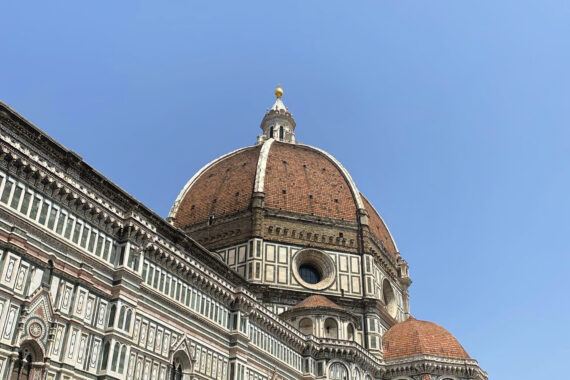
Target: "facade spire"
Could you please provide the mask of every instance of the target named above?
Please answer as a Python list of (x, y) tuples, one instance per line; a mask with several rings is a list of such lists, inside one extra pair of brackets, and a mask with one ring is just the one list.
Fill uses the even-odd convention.
[(276, 100), (273, 105), (266, 113), (261, 123), (262, 134), (258, 136), (257, 143), (259, 144), (268, 139), (273, 138), (276, 140), (291, 143), (295, 143), (295, 136), (294, 132), (296, 124), (292, 115), (284, 104), (281, 98), (282, 98), (284, 92), (280, 84), (276, 86), (275, 93)]

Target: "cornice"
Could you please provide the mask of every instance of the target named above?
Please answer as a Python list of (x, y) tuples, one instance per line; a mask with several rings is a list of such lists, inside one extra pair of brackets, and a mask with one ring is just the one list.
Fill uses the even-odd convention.
[(360, 326), (361, 321), (360, 317), (357, 316), (350, 312), (346, 310), (325, 306), (314, 306), (310, 307), (292, 308), (281, 313), (279, 317), (283, 319), (288, 319), (313, 315), (314, 316), (320, 315), (333, 316), (337, 316), (342, 319), (350, 321), (357, 326)]
[(417, 355), (415, 356), (392, 360), (386, 362), (386, 368), (385, 379), (390, 379), (399, 376), (408, 376), (420, 374), (427, 374), (448, 375), (462, 377), (477, 380), (488, 380), (487, 373), (480, 368), (477, 361), (472, 359), (458, 359), (448, 358), (430, 355)]

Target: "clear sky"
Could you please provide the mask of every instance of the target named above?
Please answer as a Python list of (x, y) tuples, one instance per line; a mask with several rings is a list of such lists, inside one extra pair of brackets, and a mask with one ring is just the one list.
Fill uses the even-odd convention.
[(274, 86), (280, 82), (285, 90), (284, 101), (296, 118), (298, 140), (327, 150), (347, 167), (357, 184), (384, 217), (412, 271), (411, 306), (414, 317), (437, 322), (452, 332), (493, 379), (562, 378), (570, 352), (569, 307), (570, 123), (570, 2), (566, 1), (337, 1), (224, 2), (70, 2), (5, 2), (2, 6), (0, 69), (0, 98), (164, 218), (182, 186), (201, 166), (223, 153), (254, 143), (263, 114), (272, 103)]

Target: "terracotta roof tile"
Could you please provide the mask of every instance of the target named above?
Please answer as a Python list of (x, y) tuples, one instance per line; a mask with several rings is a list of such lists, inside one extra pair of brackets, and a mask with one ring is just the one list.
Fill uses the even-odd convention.
[(212, 215), (216, 218), (231, 214), (248, 209), (251, 201), (256, 172), (257, 162), (261, 145), (248, 148), (247, 149), (219, 161), (206, 170), (194, 183), (181, 202), (174, 221), (175, 225), (182, 228), (186, 226), (206, 221)]
[(332, 301), (326, 297), (321, 295), (313, 295), (306, 298), (293, 307), (292, 309), (308, 308), (325, 307), (343, 310), (343, 308)]
[(371, 231), (377, 239), (383, 242), (384, 246), (388, 251), (391, 255), (396, 256), (397, 250), (393, 240), (387, 227), (380, 216), (375, 209), (367, 199), (361, 194), (362, 199), (365, 207), (369, 215), (369, 226)]
[(442, 327), (434, 323), (426, 321), (420, 321), (411, 317), (407, 320), (399, 323), (391, 327), (383, 336), (383, 352), (385, 360), (390, 360), (422, 354), (433, 355), (450, 358), (463, 359), (471, 358), (454, 336)]
[(349, 221), (356, 221), (357, 209), (350, 187), (343, 175), (334, 163), (318, 151), (309, 147), (278, 142), (274, 142), (269, 152), (265, 177), (265, 205), (269, 208), (286, 210), (287, 211)]

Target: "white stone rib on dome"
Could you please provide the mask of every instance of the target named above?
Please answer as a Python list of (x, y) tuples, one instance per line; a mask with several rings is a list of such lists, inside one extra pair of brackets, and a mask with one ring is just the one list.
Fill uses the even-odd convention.
[(217, 158), (210, 162), (204, 166), (188, 181), (179, 194), (174, 203), (169, 213), (168, 218), (174, 218), (178, 210), (179, 206), (181, 202), (192, 186), (204, 172), (212, 166), (219, 162), (251, 147), (245, 147), (233, 151)]
[(393, 237), (393, 236), (387, 224), (384, 220), (380, 213), (378, 212), (370, 200), (368, 200), (368, 205), (369, 203), (373, 210), (380, 219), (384, 225), (394, 245), (396, 252), (399, 252), (396, 241)]
[(256, 170), (256, 174), (254, 186), (254, 192), (263, 192), (264, 190), (265, 172), (270, 148), (272, 144), (275, 140), (272, 138), (265, 141), (260, 151)]

